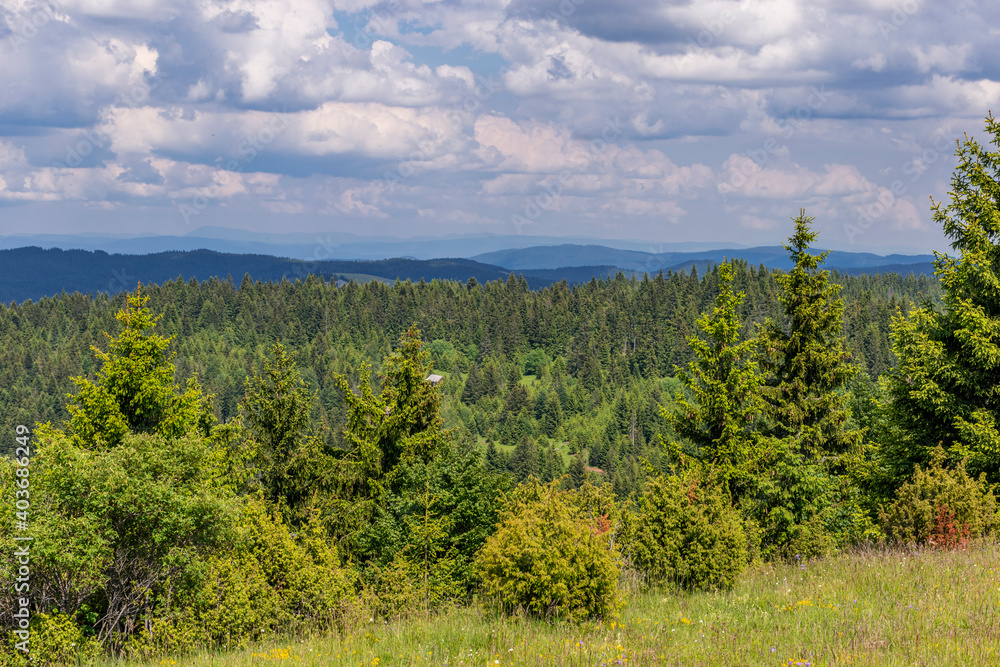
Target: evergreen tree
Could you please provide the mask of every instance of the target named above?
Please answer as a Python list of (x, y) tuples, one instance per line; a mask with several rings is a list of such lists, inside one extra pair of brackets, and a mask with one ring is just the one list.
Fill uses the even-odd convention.
[(255, 444), (256, 462), (265, 496), (273, 503), (284, 502), (289, 508), (298, 503), (297, 491), (302, 492), (305, 481), (290, 473), (300, 463), (299, 458), (307, 449), (302, 446), (311, 435), (310, 414), (315, 397), (301, 378), (295, 364), (281, 343), (277, 341), (270, 351), (271, 357), (262, 367), (245, 380), (245, 397), (240, 407), (244, 425)]
[[(985, 472), (992, 483), (1000, 482), (1000, 287), (1000, 150), (990, 151), (968, 135), (955, 152), (960, 161), (951, 179), (950, 203), (936, 202), (932, 207), (934, 221), (940, 223), (958, 257), (936, 253), (935, 267), (944, 291), (943, 309), (939, 310), (926, 301), (907, 317), (898, 314), (894, 321), (893, 348), (899, 360), (899, 368), (891, 374), (892, 416), (898, 431), (881, 453), (888, 490), (900, 485), (912, 474), (915, 465), (927, 466), (933, 449), (940, 443), (947, 452), (950, 465), (968, 457), (968, 469), (974, 473)], [(991, 144), (1000, 149), (1000, 123), (990, 115), (985, 121)]]
[(510, 467), (515, 479), (518, 483), (522, 482), (531, 477), (540, 477), (541, 472), (539, 462), (540, 458), (538, 446), (534, 439), (529, 437), (522, 440), (517, 444), (510, 460)]
[(497, 448), (495, 443), (492, 440), (488, 442), (485, 459), (485, 467), (488, 472), (493, 473), (504, 473), (508, 472), (509, 463), (508, 458), (502, 451)]
[(505, 413), (516, 417), (521, 411), (529, 406), (529, 395), (527, 390), (520, 381), (520, 376), (518, 376), (518, 380), (508, 384), (504, 407)]
[(480, 389), (482, 395), (493, 397), (499, 395), (501, 390), (502, 380), (500, 371), (496, 363), (493, 359), (489, 359), (483, 366), (482, 371)]
[(550, 391), (546, 400), (545, 406), (544, 423), (544, 429), (547, 436), (552, 437), (563, 423), (563, 415), (561, 403), (558, 396), (555, 391)]
[(480, 368), (478, 364), (472, 362), (464, 387), (462, 395), (462, 401), (470, 405), (475, 404), (483, 393), (481, 386), (482, 383), (481, 378)]
[(118, 445), (128, 432), (158, 434), (172, 440), (193, 430), (207, 436), (215, 422), (209, 398), (203, 396), (199, 383), (192, 377), (183, 391), (173, 383), (175, 370), (167, 351), (172, 339), (151, 332), (160, 317), (153, 317), (146, 305), (149, 298), (137, 291), (126, 296), (126, 306), (114, 316), (124, 328), (117, 338), (106, 334), (110, 341), (108, 353), (92, 346), (95, 356), (101, 363), (95, 382), (81, 376), (71, 378), (79, 393), (70, 397), (69, 412), (71, 416), (68, 431), (76, 445), (91, 448), (106, 448)]
[(380, 395), (375, 395), (371, 386), (369, 364), (362, 364), (360, 371), (360, 394), (355, 394), (344, 375), (337, 375), (336, 379), (348, 407), (348, 420), (344, 435), (351, 448), (351, 462), (359, 476), (377, 496), (392, 479), (397, 464), (403, 459), (429, 461), (448, 434), (441, 430), (440, 399), (436, 388), (425, 379), (430, 370), (429, 355), (423, 348), (419, 330), (414, 325), (401, 335), (397, 350), (384, 361)]
[(841, 390), (856, 372), (845, 349), (843, 326), (844, 302), (838, 295), (841, 287), (830, 282), (829, 270), (817, 270), (830, 251), (814, 255), (809, 252), (810, 245), (819, 235), (810, 228), (814, 218), (806, 216), (804, 210), (794, 220), (794, 233), (784, 245), (795, 265), (791, 271), (776, 278), (781, 290), (778, 297), (784, 308), (785, 327), (768, 319), (762, 334), (763, 363), (767, 376), (767, 412), (773, 423), (776, 438), (792, 438), (798, 451), (809, 460), (843, 453), (858, 440), (857, 433), (845, 433), (847, 394)]
[(587, 450), (582, 450), (573, 457), (568, 468), (569, 482), (570, 487), (574, 489), (580, 488), (586, 482), (588, 474), (586, 467), (587, 465), (586, 460), (588, 456)]
[(554, 444), (550, 442), (544, 456), (544, 465), (542, 473), (542, 481), (546, 483), (550, 482), (559, 478), (564, 474), (564, 467), (561, 455), (555, 449)]
[(761, 389), (763, 381), (756, 357), (757, 341), (753, 339), (741, 340), (741, 325), (737, 312), (745, 297), (744, 293), (733, 293), (732, 264), (724, 263), (718, 266), (719, 292), (713, 308), (699, 317), (696, 323), (706, 337), (692, 336), (687, 339), (696, 356), (686, 370), (676, 369), (678, 377), (691, 394), (691, 399), (682, 392), (676, 394), (677, 411), (661, 408), (661, 415), (673, 428), (676, 434), (691, 446), (685, 448), (682, 442), (667, 442), (660, 436), (675, 462), (682, 464), (690, 460), (715, 469), (726, 483), (734, 499), (749, 488), (756, 459), (763, 455), (753, 423), (763, 408)]

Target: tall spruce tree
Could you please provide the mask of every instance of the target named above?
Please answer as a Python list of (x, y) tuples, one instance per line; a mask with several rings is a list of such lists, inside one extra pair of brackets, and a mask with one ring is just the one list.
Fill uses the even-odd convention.
[(784, 322), (766, 321), (761, 338), (762, 365), (766, 375), (766, 411), (772, 422), (773, 433), (778, 439), (791, 438), (798, 452), (808, 461), (841, 454), (858, 441), (858, 434), (845, 431), (847, 394), (841, 390), (856, 373), (856, 368), (850, 361), (843, 329), (844, 302), (839, 296), (840, 286), (830, 282), (829, 270), (818, 270), (830, 251), (811, 255), (810, 246), (819, 235), (812, 228), (813, 219), (802, 210), (794, 222), (794, 232), (783, 246), (795, 264), (792, 270), (775, 278), (781, 289), (778, 297), (784, 309)]
[(359, 394), (355, 394), (345, 376), (335, 375), (336, 381), (347, 404), (348, 420), (344, 435), (351, 448), (351, 458), (357, 473), (377, 495), (387, 483), (392, 486), (396, 465), (403, 459), (427, 462), (451, 433), (441, 430), (443, 420), (440, 415), (440, 397), (435, 386), (425, 380), (431, 366), (417, 327), (413, 325), (401, 335), (396, 351), (384, 360), (380, 394), (375, 396), (370, 383), (371, 367), (363, 363), (360, 369)]
[[(933, 219), (941, 225), (958, 257), (936, 252), (935, 267), (944, 291), (942, 311), (927, 302), (911, 311), (910, 317), (896, 316), (893, 329), (893, 348), (899, 360), (899, 367), (891, 374), (892, 418), (899, 431), (886, 444), (882, 456), (888, 489), (899, 485), (911, 475), (916, 464), (926, 465), (938, 443), (944, 447), (952, 464), (967, 457), (969, 472), (985, 472), (992, 483), (1000, 482), (1000, 150), (991, 151), (967, 135), (955, 151), (960, 161), (951, 179), (950, 203), (938, 202), (932, 204)], [(986, 119), (986, 128), (992, 145), (1000, 148), (1000, 123), (990, 115)]]
[(661, 408), (661, 415), (673, 428), (676, 434), (692, 446), (685, 448), (681, 442), (668, 443), (661, 439), (676, 462), (694, 461), (715, 471), (728, 486), (730, 494), (736, 499), (750, 487), (755, 461), (761, 454), (754, 423), (763, 407), (760, 389), (763, 381), (757, 360), (757, 339), (741, 339), (741, 324), (737, 311), (745, 296), (743, 292), (734, 293), (732, 267), (728, 262), (718, 266), (719, 292), (713, 308), (700, 316), (696, 323), (706, 337), (690, 336), (688, 342), (697, 357), (685, 370), (677, 368), (677, 375), (690, 393), (690, 398), (681, 391), (676, 395), (677, 411)]
[(261, 487), (269, 501), (292, 509), (308, 495), (309, 480), (303, 478), (302, 464), (316, 446), (309, 416), (317, 396), (302, 379), (294, 361), (288, 354), (284, 345), (279, 341), (272, 346), (269, 359), (245, 381), (245, 396), (240, 405), (242, 420), (253, 442)]

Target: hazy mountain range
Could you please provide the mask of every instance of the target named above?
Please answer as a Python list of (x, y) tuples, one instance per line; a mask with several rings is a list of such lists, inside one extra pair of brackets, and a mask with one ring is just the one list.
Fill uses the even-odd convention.
[[(183, 236), (155, 235), (71, 234), (13, 234), (0, 236), (0, 250), (34, 246), (45, 248), (100, 250), (108, 253), (141, 254), (206, 249), (224, 253), (261, 254), (307, 260), (351, 259), (383, 259), (396, 257), (431, 259), (444, 257), (471, 258), (476, 255), (503, 250), (570, 243), (591, 244), (598, 242), (591, 238), (474, 234), (400, 239), (335, 232), (297, 233), (262, 233), (219, 227), (200, 227)], [(599, 243), (609, 248), (650, 252), (693, 252), (730, 247), (741, 247), (737, 244), (718, 242), (687, 242), (654, 244), (649, 242), (601, 239)]]
[[(693, 265), (701, 271), (725, 259), (741, 258), (752, 264), (787, 270), (791, 265), (787, 251), (779, 246), (745, 248), (723, 243), (646, 244), (628, 241), (573, 243), (545, 237), (480, 235), (397, 240), (333, 234), (323, 237), (306, 234), (259, 234), (219, 228), (202, 228), (187, 236), (25, 235), (0, 237), (0, 267), (0, 300), (7, 303), (68, 292), (116, 292), (135, 288), (136, 283), (160, 283), (182, 277), (186, 280), (232, 277), (238, 284), (245, 274), (262, 281), (293, 280), (315, 273), (325, 279), (432, 280), (436, 278), (466, 281), (474, 277), (480, 282), (505, 278), (511, 273), (523, 275), (532, 289), (565, 279), (574, 284), (623, 272), (628, 276), (654, 275), (660, 271), (689, 270)], [(933, 255), (878, 254), (832, 251), (824, 266), (851, 274), (868, 272), (933, 273)], [(31, 239), (35, 245), (23, 247)]]

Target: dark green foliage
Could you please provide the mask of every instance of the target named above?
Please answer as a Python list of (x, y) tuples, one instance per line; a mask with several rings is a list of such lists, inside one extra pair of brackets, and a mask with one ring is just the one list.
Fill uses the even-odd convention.
[(764, 449), (753, 424), (763, 409), (761, 390), (763, 379), (757, 364), (757, 339), (742, 339), (737, 309), (746, 295), (734, 293), (732, 286), (732, 271), (729, 264), (719, 266), (720, 291), (713, 308), (698, 319), (698, 325), (705, 337), (692, 336), (687, 339), (697, 358), (685, 370), (678, 369), (677, 374), (692, 397), (678, 391), (676, 398), (677, 408), (672, 411), (664, 409), (663, 416), (682, 441), (663, 442), (675, 461), (682, 465), (689, 461), (697, 462), (701, 467), (714, 469), (720, 475), (732, 496), (738, 498), (752, 486), (756, 462), (764, 455)]
[(495, 474), (506, 473), (509, 468), (509, 457), (501, 451), (491, 439), (487, 446), (485, 461), (485, 467), (487, 471)]
[(772, 421), (772, 432), (776, 438), (792, 438), (796, 450), (808, 461), (844, 454), (858, 440), (857, 433), (845, 432), (844, 427), (847, 417), (843, 388), (857, 371), (849, 361), (843, 329), (844, 302), (839, 296), (840, 286), (830, 282), (830, 272), (817, 270), (829, 252), (812, 255), (809, 251), (818, 234), (811, 229), (812, 219), (802, 211), (794, 221), (795, 231), (784, 246), (796, 264), (791, 271), (776, 278), (780, 290), (778, 297), (784, 308), (783, 325), (769, 319), (761, 334), (763, 368), (767, 377), (767, 413)]
[(401, 463), (396, 473), (398, 491), (383, 493), (371, 525), (363, 527), (357, 538), (357, 553), (382, 571), (389, 567), (414, 569), (426, 573), (428, 549), (433, 551), (434, 561), (447, 560), (447, 568), (438, 570), (430, 577), (437, 593), (429, 606), (466, 595), (476, 581), (472, 565), (474, 556), (493, 529), (499, 508), (501, 493), (510, 487), (505, 474), (492, 473), (486, 469), (481, 452), (470, 439), (444, 443), (432, 462), (408, 461)]
[(587, 468), (587, 460), (588, 452), (584, 450), (572, 457), (568, 470), (568, 483), (571, 488), (575, 489), (579, 488), (586, 482), (588, 477)]
[(94, 382), (82, 376), (72, 378), (79, 392), (71, 398), (68, 431), (76, 444), (89, 448), (106, 448), (118, 445), (127, 433), (156, 433), (169, 439), (179, 437), (194, 429), (206, 436), (214, 422), (209, 401), (203, 397), (198, 382), (191, 377), (184, 392), (174, 385), (174, 368), (167, 353), (170, 339), (150, 332), (159, 318), (153, 318), (145, 304), (150, 298), (141, 296), (138, 290), (134, 295), (127, 295), (125, 308), (115, 316), (124, 329), (118, 337), (110, 337), (109, 352), (92, 348), (101, 365)]
[(510, 469), (517, 483), (523, 482), (532, 477), (540, 478), (544, 462), (541, 456), (537, 443), (533, 438), (527, 437), (520, 441), (515, 448), (509, 462)]
[(304, 493), (302, 459), (307, 449), (305, 441), (311, 437), (310, 413), (315, 397), (310, 393), (308, 385), (302, 380), (294, 362), (288, 355), (285, 347), (280, 342), (271, 347), (269, 360), (247, 380), (244, 400), (240, 404), (243, 422), (253, 443), (253, 449), (256, 453), (256, 466), (265, 495), (272, 503), (292, 507), (302, 502)]
[(685, 475), (653, 478), (647, 483), (639, 508), (634, 546), (635, 562), (652, 583), (673, 582), (687, 589), (730, 589), (748, 562), (748, 541), (738, 512), (731, 504), (725, 487), (702, 478), (698, 472)]
[[(957, 256), (938, 254), (935, 263), (944, 293), (942, 310), (926, 301), (908, 317), (898, 316), (893, 327), (894, 350), (901, 363), (892, 376), (892, 419), (899, 430), (888, 440), (882, 454), (887, 488), (898, 487), (911, 473), (915, 464), (927, 464), (936, 445), (944, 446), (950, 466), (966, 458), (970, 472), (985, 472), (991, 484), (1000, 482), (1000, 291), (997, 287), (1000, 270), (1000, 150), (989, 151), (968, 135), (955, 152), (960, 161), (952, 177), (949, 203), (937, 202), (932, 207), (934, 220), (940, 223)], [(991, 144), (1000, 148), (1000, 124), (990, 115), (985, 121)]]
[[(280, 339), (318, 397), (314, 419), (331, 427), (316, 433), (329, 446), (345, 446), (341, 429), (347, 411), (335, 376), (347, 374), (356, 382), (356, 370), (365, 359), (382, 360), (391, 350), (400, 335), (416, 320), (428, 339), (449, 341), (457, 352), (460, 365), (477, 360), (480, 368), (492, 356), (508, 367), (518, 352), (524, 360), (535, 350), (551, 361), (540, 378), (550, 388), (565, 383), (581, 411), (598, 411), (611, 382), (632, 382), (671, 375), (674, 364), (685, 364), (693, 358), (684, 338), (694, 332), (699, 309), (714, 300), (718, 284), (712, 269), (701, 282), (682, 272), (618, 282), (605, 280), (571, 288), (558, 283), (538, 291), (513, 290), (494, 282), (471, 287), (443, 281), (389, 285), (375, 281), (336, 287), (313, 277), (298, 282), (260, 283), (246, 276), (240, 281), (213, 279), (202, 282), (175, 280), (142, 288), (151, 308), (163, 315), (158, 326), (166, 336), (176, 336), (174, 363), (180, 386), (196, 375), (211, 395), (214, 414), (221, 423), (236, 418), (245, 380), (271, 344)], [(90, 345), (104, 346), (126, 296), (69, 294), (16, 305), (0, 305), (0, 418), (7, 424), (68, 420), (64, 397), (75, 389), (70, 376), (93, 377), (100, 363), (88, 351)], [(894, 363), (887, 335), (892, 313), (920, 295), (933, 299), (940, 293), (936, 280), (891, 274), (852, 276), (833, 275), (833, 281), (842, 285), (846, 304), (845, 328), (852, 356), (863, 361), (873, 378)], [(781, 313), (774, 272), (738, 263), (734, 267), (734, 286), (748, 293), (739, 313), (747, 329)], [(577, 386), (583, 355), (592, 348), (601, 382)], [(483, 343), (494, 337), (496, 331), (513, 342), (487, 352)], [(604, 378), (614, 357), (622, 374)], [(0, 454), (9, 451), (10, 443), (0, 441)]]
[(418, 329), (412, 326), (401, 336), (398, 349), (384, 361), (380, 393), (375, 395), (370, 380), (370, 366), (363, 364), (360, 370), (360, 394), (354, 393), (347, 378), (341, 374), (337, 379), (348, 408), (348, 418), (344, 434), (352, 455), (353, 474), (368, 486), (370, 499), (396, 484), (394, 472), (400, 462), (429, 461), (448, 435), (441, 429), (440, 398), (435, 387), (425, 380), (431, 368)]
[[(108, 645), (118, 645), (138, 629), (140, 619), (155, 608), (156, 596), (171, 578), (180, 578), (228, 541), (228, 527), (232, 504), (213, 487), (208, 469), (209, 443), (194, 433), (169, 441), (157, 434), (127, 434), (116, 447), (105, 451), (91, 451), (76, 446), (68, 435), (49, 427), (38, 431), (31, 490), (37, 508), (30, 523), (35, 546), (32, 550), (34, 603), (39, 610), (56, 607), (73, 616), (87, 603), (98, 611), (97, 638)], [(13, 489), (13, 466), (4, 461), (3, 481)], [(0, 580), (10, 582), (10, 571), (0, 571)], [(13, 518), (12, 499), (2, 507)], [(5, 537), (14, 533), (4, 528)]]
[(862, 434), (847, 428), (848, 418), (846, 384), (856, 375), (856, 368), (850, 363), (843, 331), (844, 302), (839, 296), (840, 286), (831, 283), (829, 271), (818, 270), (828, 253), (810, 254), (810, 246), (819, 235), (811, 229), (813, 219), (802, 211), (794, 221), (794, 230), (785, 246), (795, 267), (776, 278), (780, 290), (778, 297), (784, 308), (783, 325), (768, 319), (761, 333), (762, 364), (766, 379), (764, 388), (766, 424), (762, 425), (769, 435), (771, 451), (757, 476), (753, 502), (745, 507), (761, 527), (763, 555), (805, 558), (825, 555), (835, 546), (826, 524), (835, 522), (832, 509), (846, 504), (839, 495), (849, 484), (840, 478), (858, 458)]

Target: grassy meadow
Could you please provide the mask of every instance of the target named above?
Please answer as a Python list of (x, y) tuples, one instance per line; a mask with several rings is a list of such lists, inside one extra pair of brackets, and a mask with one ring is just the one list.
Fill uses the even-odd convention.
[(788, 564), (763, 564), (747, 572), (732, 591), (716, 593), (641, 592), (629, 596), (617, 619), (573, 625), (520, 618), (505, 618), (475, 607), (389, 623), (359, 616), (338, 634), (257, 645), (245, 650), (164, 658), (128, 665), (214, 667), (253, 665), (538, 665), (701, 665), (710, 666), (763, 665), (1000, 665), (1000, 543), (980, 541), (960, 550), (859, 550), (822, 560)]

